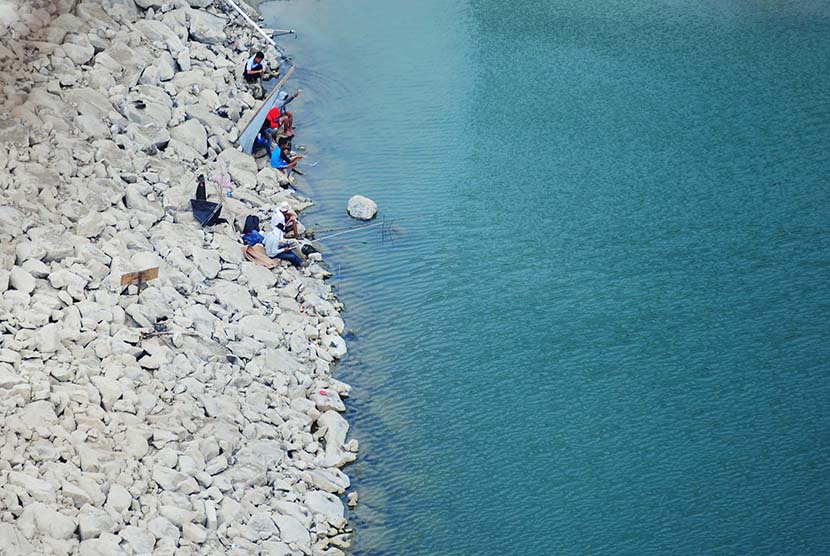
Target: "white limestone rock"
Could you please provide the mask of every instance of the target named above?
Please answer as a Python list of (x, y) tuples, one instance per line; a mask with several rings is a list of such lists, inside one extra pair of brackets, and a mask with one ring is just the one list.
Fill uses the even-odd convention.
[(115, 523), (107, 512), (87, 504), (81, 508), (79, 515), (79, 531), (82, 542), (84, 540), (99, 537), (102, 533), (111, 532), (115, 527)]
[(13, 266), (10, 270), (9, 283), (12, 288), (25, 293), (30, 294), (35, 289), (36, 283), (35, 277), (19, 266)]
[(7, 556), (29, 556), (35, 552), (34, 547), (24, 535), (20, 528), (8, 523), (0, 523), (0, 554)]
[(164, 0), (133, 0), (135, 4), (141, 8), (146, 9), (144, 10), (151, 8), (155, 10), (160, 10), (164, 4)]
[(32, 537), (36, 534), (40, 534), (50, 538), (60, 540), (69, 539), (73, 536), (77, 526), (76, 520), (57, 511), (51, 507), (40, 502), (34, 502), (26, 506), (18, 522), (19, 526), (24, 533), (31, 532), (28, 537)]
[(119, 531), (119, 534), (132, 550), (134, 554), (151, 554), (155, 545), (156, 539), (146, 528), (132, 525), (128, 525)]
[(366, 197), (358, 195), (355, 195), (350, 198), (348, 202), (347, 209), (348, 214), (355, 219), (367, 221), (372, 219), (376, 216), (378, 209), (377, 204), (372, 200)]
[(157, 79), (158, 78), (160, 82), (166, 82), (174, 78), (176, 70), (175, 61), (169, 52), (162, 52), (155, 63)]
[(322, 514), (328, 522), (336, 528), (342, 528), (346, 523), (344, 516), (344, 509), (342, 503), (339, 498), (329, 493), (321, 491), (309, 491), (305, 497), (305, 505), (315, 514)]
[[(192, 10), (190, 13), (190, 21), (189, 28), (191, 38), (197, 41), (208, 44), (216, 44), (224, 42), (227, 38), (223, 30), (227, 24), (227, 19), (201, 10)], [(149, 0), (139, 0), (143, 2)]]
[(117, 514), (121, 514), (129, 508), (132, 502), (132, 495), (122, 486), (116, 483), (111, 486), (107, 497), (105, 506), (113, 511)]
[(150, 532), (154, 535), (156, 539), (161, 540), (167, 538), (176, 541), (180, 538), (180, 532), (177, 526), (165, 517), (159, 516), (149, 521), (147, 526)]
[(277, 514), (273, 514), (272, 518), (274, 522), (279, 530), (280, 539), (284, 542), (289, 543), (296, 543), (302, 546), (308, 546), (311, 541), (309, 531), (295, 518), (287, 515)]
[(171, 129), (170, 132), (172, 138), (182, 142), (192, 148), (201, 155), (204, 156), (207, 154), (207, 135), (203, 125), (195, 120), (187, 120), (187, 121)]
[(322, 345), (334, 358), (339, 359), (343, 357), (347, 352), (346, 344), (343, 338), (335, 334), (322, 334), (321, 339)]
[(253, 307), (253, 303), (250, 295), (247, 289), (235, 283), (224, 280), (216, 280), (211, 289), (216, 297), (218, 302), (229, 310), (238, 313), (246, 314), (250, 313)]
[(232, 179), (239, 185), (248, 186), (252, 186), (257, 183), (257, 168), (255, 160), (249, 155), (241, 152), (233, 148), (227, 148), (219, 155), (218, 160), (227, 165), (228, 171)]
[(326, 411), (317, 419), (318, 429), (314, 436), (325, 438), (325, 457), (322, 463), (323, 467), (339, 467), (349, 462), (354, 460), (354, 455), (347, 453), (344, 449), (345, 441), (349, 428), (348, 422), (338, 413), (334, 411)]
[(347, 490), (350, 486), (350, 481), (347, 475), (338, 469), (334, 468), (320, 468), (308, 470), (308, 474), (311, 481), (314, 486), (327, 492), (341, 494)]
[(56, 493), (55, 487), (49, 482), (20, 471), (11, 471), (8, 476), (8, 482), (25, 490), (28, 495), (41, 502), (54, 502)]

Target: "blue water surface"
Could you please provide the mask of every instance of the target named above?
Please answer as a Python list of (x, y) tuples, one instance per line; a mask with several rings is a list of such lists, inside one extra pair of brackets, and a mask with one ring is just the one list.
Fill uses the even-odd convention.
[(353, 513), (354, 555), (741, 554), (826, 554), (830, 545), (830, 35), (830, 4), (818, 1), (715, 0), (497, 1), (290, 0), (261, 6), (269, 25), (299, 30), (281, 43), (296, 60), (298, 138), (314, 165), (298, 188), (319, 202), (304, 220), (323, 229), (350, 225), (345, 204), (353, 193), (376, 199), (386, 225), (324, 241), (353, 337), (337, 376), (355, 387), (347, 416), (361, 445), (360, 460), (347, 469), (361, 498)]

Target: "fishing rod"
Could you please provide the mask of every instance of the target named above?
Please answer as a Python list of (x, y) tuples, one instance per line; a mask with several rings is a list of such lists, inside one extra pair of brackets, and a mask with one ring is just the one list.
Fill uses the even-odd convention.
[[(371, 228), (377, 226), (384, 225), (386, 221), (381, 221), (375, 223), (342, 229), (338, 232), (319, 238), (314, 238), (310, 240), (316, 242), (325, 240), (355, 231)], [(285, 243), (298, 245), (301, 243), (299, 239), (293, 238), (286, 238)]]
[(337, 232), (346, 230), (350, 230), (364, 227), (364, 225), (356, 225), (352, 226), (331, 228), (325, 228), (317, 229), (311, 228), (310, 231), (313, 234), (322, 233)]
[(385, 224), (385, 221), (381, 221), (372, 224), (359, 226), (347, 229), (343, 231), (325, 236), (321, 238), (315, 238), (314, 241), (321, 241), (349, 233), (355, 231), (366, 229), (377, 226)]

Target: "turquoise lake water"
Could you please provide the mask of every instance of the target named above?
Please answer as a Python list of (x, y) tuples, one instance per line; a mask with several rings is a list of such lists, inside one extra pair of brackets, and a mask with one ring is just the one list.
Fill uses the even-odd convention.
[(386, 226), (325, 241), (350, 330), (350, 355), (338, 368), (338, 377), (354, 386), (347, 416), (361, 445), (360, 460), (347, 469), (361, 498), (353, 513), (354, 555), (755, 554), (827, 554), (830, 540), (830, 3), (811, 1), (730, 0), (478, 1), (293, 0), (262, 5), (271, 26), (297, 28), (299, 37), (280, 39), (300, 67), (291, 85), (305, 89), (295, 105), (299, 138), (314, 163), (300, 189), (320, 205), (303, 217), (308, 224), (331, 228), (350, 225), (344, 206), (353, 193), (376, 199)]

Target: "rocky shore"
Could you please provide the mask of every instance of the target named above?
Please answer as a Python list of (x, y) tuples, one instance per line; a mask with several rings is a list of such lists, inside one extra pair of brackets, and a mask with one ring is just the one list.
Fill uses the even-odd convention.
[[(256, 213), (265, 221), (282, 200), (299, 210), (308, 205), (281, 174), (236, 149), (235, 140), (258, 104), (237, 77), (250, 50), (268, 51), (271, 68), (276, 56), (219, 0), (35, 0), (18, 4), (0, 1), (0, 77), (3, 87), (0, 126), (0, 534), (0, 555), (44, 554), (95, 556), (134, 555), (342, 555), (350, 540), (341, 497), (351, 484), (340, 468), (356, 458), (357, 441), (347, 441), (348, 425), (340, 413), (350, 388), (332, 377), (333, 363), (345, 354), (344, 324), (320, 259), (299, 271), (287, 265), (270, 270), (244, 260), (238, 233), (245, 216)], [(222, 199), (225, 223), (202, 229), (189, 209), (198, 175), (228, 174), (235, 186), (229, 199), (208, 188), (213, 200)], [(160, 275), (142, 288), (120, 286), (121, 274), (158, 266)]]

